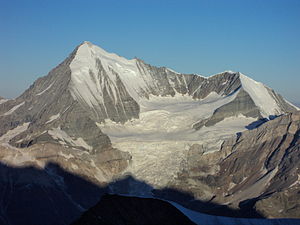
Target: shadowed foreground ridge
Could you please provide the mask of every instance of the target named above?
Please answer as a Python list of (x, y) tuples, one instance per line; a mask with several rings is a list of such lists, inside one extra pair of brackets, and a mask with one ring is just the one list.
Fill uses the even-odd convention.
[(1, 198), (0, 207), (0, 224), (15, 225), (23, 224), (32, 225), (42, 224), (46, 225), (55, 224), (59, 225), (68, 224), (77, 217), (84, 211), (96, 203), (105, 192), (105, 188), (101, 188), (94, 184), (80, 177), (67, 172), (56, 164), (50, 163), (43, 169), (38, 169), (32, 166), (20, 168), (11, 167), (0, 163), (0, 194)]
[[(37, 169), (31, 166), (29, 167), (18, 168), (10, 167), (1, 163), (0, 166), (1, 186), (0, 191), (1, 199), (0, 208), (1, 206), (0, 224), (17, 225), (21, 224), (34, 225), (38, 224), (49, 225), (65, 225), (75, 221), (86, 211), (97, 203), (105, 193), (109, 193), (111, 189), (106, 186), (101, 187), (81, 177), (66, 171), (56, 164), (52, 163), (47, 164), (44, 169)], [(145, 210), (149, 207), (149, 211), (155, 205), (158, 209), (165, 207), (166, 212), (175, 212), (173, 207), (168, 206), (162, 201), (158, 201), (149, 199), (140, 203), (135, 203), (138, 199), (129, 197), (125, 198), (122, 197), (123, 200), (116, 200), (117, 202), (122, 201), (128, 201), (130, 202), (119, 206), (119, 212), (127, 212), (121, 215), (125, 218), (129, 215), (133, 215), (138, 212), (128, 212), (128, 210), (141, 209)], [(207, 221), (214, 221), (214, 224), (227, 224), (223, 217), (209, 216), (204, 214), (200, 214), (200, 220), (198, 224), (201, 224), (201, 220), (206, 221), (204, 224), (208, 224)], [(115, 181), (112, 185), (120, 185), (129, 184), (133, 182), (138, 185), (147, 186), (144, 182), (139, 181), (130, 176), (120, 181)], [(299, 223), (299, 220), (258, 220), (266, 224), (295, 224)], [(110, 204), (99, 206), (108, 210), (112, 206), (111, 210), (115, 209), (115, 202), (114, 198), (119, 199), (116, 195), (112, 198), (106, 196), (105, 198)], [(182, 218), (183, 224), (193, 224), (177, 210), (178, 219)], [(249, 224), (246, 219), (229, 218), (230, 220), (237, 221), (241, 224)], [(211, 207), (211, 204), (195, 200), (200, 204)], [(179, 196), (183, 194), (173, 189), (172, 192)], [(131, 204), (138, 206), (142, 203), (143, 207), (128, 207)], [(233, 210), (230, 214), (233, 215), (238, 212)], [(166, 225), (169, 218), (166, 216)], [(158, 213), (157, 218), (161, 218), (160, 216)], [(99, 208), (97, 205), (93, 209)], [(214, 208), (219, 208), (216, 204)]]
[(99, 203), (95, 206), (90, 209), (82, 215), (80, 219), (71, 224), (74, 225), (107, 225), (111, 224), (126, 225), (126, 224), (137, 225), (163, 224), (168, 225), (196, 225), (177, 209), (169, 203), (161, 200), (149, 198), (128, 197), (115, 195), (104, 195)]

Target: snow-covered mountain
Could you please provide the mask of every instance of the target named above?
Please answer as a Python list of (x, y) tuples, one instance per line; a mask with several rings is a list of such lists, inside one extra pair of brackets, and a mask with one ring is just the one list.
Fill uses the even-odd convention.
[[(268, 117), (272, 115), (278, 115), (293, 110), (293, 106), (285, 102), (282, 98), (269, 88), (255, 81), (240, 73), (226, 72), (207, 78), (195, 75), (179, 74), (167, 68), (156, 68), (146, 64), (142, 61), (138, 59), (129, 60), (111, 53), (107, 53), (103, 49), (88, 42), (84, 42), (78, 49), (73, 60), (70, 64), (71, 72), (71, 81), (69, 87), (73, 98), (95, 110), (97, 112), (101, 112), (100, 118), (109, 118), (117, 122), (122, 122), (133, 117), (138, 117), (138, 107), (133, 103), (132, 98), (139, 106), (143, 106), (143, 101), (152, 96), (167, 96), (184, 95), (191, 96), (195, 99), (203, 99), (214, 92), (219, 95), (224, 96), (243, 91), (253, 100), (252, 114), (244, 108), (239, 110), (245, 110), (242, 114), (250, 113), (249, 116), (257, 116)], [(114, 109), (106, 107), (108, 101), (114, 104)], [(118, 116), (113, 118), (111, 112), (116, 112)], [(131, 102), (131, 106), (124, 105), (127, 101)], [(124, 101), (124, 95), (128, 98)], [(133, 108), (133, 111), (127, 108)]]
[[(79, 147), (91, 151), (103, 147), (109, 142), (106, 135), (100, 133), (103, 145), (95, 142), (90, 136), (90, 134), (86, 135), (75, 128), (62, 129), (62, 125), (66, 123), (73, 123), (80, 115), (89, 119), (93, 127), (100, 132), (95, 123), (102, 125), (109, 121), (123, 124), (143, 117), (145, 112), (161, 109), (165, 109), (176, 103), (181, 103), (177, 110), (184, 114), (188, 110), (192, 110), (189, 113), (192, 118), (187, 118), (186, 125), (198, 129), (204, 126), (208, 127), (214, 125), (228, 117), (241, 115), (250, 118), (256, 119), (279, 115), (295, 110), (296, 107), (287, 102), (271, 89), (238, 72), (225, 72), (207, 78), (192, 74), (179, 74), (167, 68), (159, 68), (149, 65), (138, 59), (128, 60), (115, 54), (108, 53), (99, 47), (85, 41), (62, 63), (46, 76), (37, 80), (24, 94), (17, 98), (1, 104), (0, 113), (2, 122), (1, 135), (17, 125), (30, 122), (28, 129), (21, 135), (17, 136), (11, 143), (17, 146), (27, 146), (43, 138), (59, 140), (67, 145)], [(185, 104), (193, 103), (186, 110)], [(8, 125), (10, 120), (14, 120), (14, 124)], [(68, 136), (73, 136), (74, 141)], [(70, 113), (74, 118), (69, 117)]]
[[(125, 174), (129, 174), (157, 189), (164, 188), (181, 180), (179, 176), (186, 169), (194, 155), (201, 161), (202, 155), (209, 157), (213, 155), (215, 160), (220, 160), (224, 154), (221, 150), (223, 141), (239, 132), (253, 128), (268, 120), (287, 113), (294, 112), (298, 109), (264, 84), (255, 81), (239, 72), (226, 71), (207, 78), (196, 74), (181, 74), (167, 68), (152, 66), (139, 59), (128, 60), (115, 54), (108, 52), (89, 42), (83, 42), (59, 65), (46, 76), (38, 79), (18, 98), (10, 100), (0, 100), (0, 122), (1, 162), (13, 166), (33, 165), (42, 169), (49, 162), (55, 162), (67, 171), (83, 176), (99, 185), (107, 184), (121, 177)], [(206, 184), (195, 182), (195, 189), (189, 189), (191, 193), (206, 201), (212, 199), (215, 194)], [(133, 195), (151, 195), (151, 189), (144, 189), (133, 185), (126, 192)], [(207, 168), (202, 172), (205, 176), (216, 174), (220, 167)], [(120, 192), (119, 188), (112, 186), (109, 189)], [(71, 204), (82, 204), (72, 200)], [(95, 204), (96, 199), (88, 204)], [(65, 196), (73, 196), (70, 192)], [(215, 156), (219, 151), (221, 156)], [(21, 182), (18, 186), (26, 185)]]

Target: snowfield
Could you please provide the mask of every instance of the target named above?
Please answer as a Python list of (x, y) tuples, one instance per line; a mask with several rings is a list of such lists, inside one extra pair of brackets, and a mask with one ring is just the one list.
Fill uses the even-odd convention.
[(282, 113), (282, 111), (279, 107), (274, 99), (269, 93), (265, 86), (265, 85), (250, 78), (240, 73), (240, 77), (242, 84), (242, 86), (244, 89), (251, 97), (255, 103), (255, 105), (259, 107), (264, 117), (268, 118), (271, 115), (277, 115), (281, 113)]
[(242, 116), (227, 118), (211, 127), (204, 127), (197, 131), (191, 127), (195, 122), (210, 117), (216, 108), (233, 100), (236, 94), (226, 97), (220, 96), (213, 92), (203, 100), (195, 100), (188, 96), (177, 95), (174, 97), (163, 97), (151, 96), (149, 100), (142, 100), (140, 118), (129, 121), (124, 124), (114, 122), (106, 119), (105, 123), (97, 123), (98, 127), (111, 138), (113, 146), (121, 150), (129, 152), (132, 156), (132, 163), (126, 171), (130, 173), (138, 179), (146, 182), (157, 188), (165, 186), (170, 181), (176, 178), (177, 173), (182, 169), (182, 166), (185, 162), (187, 152), (192, 144), (201, 144), (205, 149), (205, 154), (219, 150), (222, 143), (225, 139), (241, 131), (246, 130), (245, 126), (255, 121), (255, 118), (249, 118)]

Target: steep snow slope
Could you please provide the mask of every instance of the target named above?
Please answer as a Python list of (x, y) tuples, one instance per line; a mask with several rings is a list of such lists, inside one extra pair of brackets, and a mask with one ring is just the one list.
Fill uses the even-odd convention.
[(265, 86), (265, 85), (250, 78), (241, 73), (240, 72), (240, 77), (242, 85), (244, 89), (251, 97), (255, 103), (260, 109), (262, 114), (264, 117), (268, 117), (271, 115), (277, 115), (283, 113), (283, 111), (278, 105), (275, 100), (269, 93)]
[[(147, 90), (147, 86), (153, 85), (153, 82), (150, 76), (142, 76), (137, 66), (136, 59), (129, 60), (112, 53), (108, 53), (99, 47), (85, 41), (77, 50), (75, 57), (70, 65), (72, 71), (71, 88), (73, 95), (78, 99), (82, 98), (85, 101), (92, 107), (99, 101), (103, 103), (104, 102), (103, 95), (103, 89), (106, 84), (109, 91), (109, 93), (115, 100), (119, 94), (117, 79), (118, 74), (121, 76), (119, 77), (124, 84), (131, 97), (138, 101), (140, 97), (139, 92)], [(101, 67), (103, 68), (109, 79), (105, 85), (103, 78), (103, 74), (98, 74)]]

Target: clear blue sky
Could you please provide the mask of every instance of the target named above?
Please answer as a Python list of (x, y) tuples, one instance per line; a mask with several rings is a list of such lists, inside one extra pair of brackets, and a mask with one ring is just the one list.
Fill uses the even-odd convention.
[(45, 75), (65, 58), (79, 44), (85, 40), (91, 41), (105, 49), (128, 58), (138, 57), (153, 65), (169, 67), (179, 72), (188, 73), (196, 73), (208, 76), (226, 70), (239, 71), (271, 87), (291, 101), (300, 103), (300, 0), (210, 0), (202, 1), (180, 0), (108, 0), (104, 1), (76, 0), (0, 0), (0, 95), (11, 98), (19, 95), (37, 78)]

